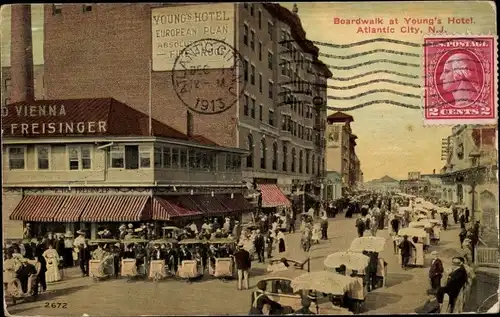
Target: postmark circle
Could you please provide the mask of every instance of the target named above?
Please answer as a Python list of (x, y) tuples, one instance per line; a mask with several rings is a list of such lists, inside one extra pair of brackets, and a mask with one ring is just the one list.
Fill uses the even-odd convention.
[(226, 111), (232, 107), (238, 100), (245, 90), (246, 84), (244, 77), (243, 60), (240, 54), (230, 45), (222, 40), (214, 39), (202, 39), (194, 42), (187, 46), (180, 52), (175, 61), (172, 71), (172, 83), (175, 91), (180, 101), (188, 108), (194, 112), (202, 114), (218, 114)]
[(456, 108), (461, 108), (469, 106), (473, 104), (479, 99), (484, 88), (485, 80), (485, 72), (484, 67), (479, 57), (468, 49), (455, 49), (446, 52), (441, 56), (437, 62), (434, 74), (434, 80), (438, 95), (444, 104)]

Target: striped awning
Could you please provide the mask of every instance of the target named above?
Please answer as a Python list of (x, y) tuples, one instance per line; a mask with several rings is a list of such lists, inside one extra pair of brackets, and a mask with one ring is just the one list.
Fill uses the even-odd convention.
[(204, 214), (210, 215), (214, 215), (227, 213), (231, 211), (217, 198), (217, 195), (211, 196), (213, 195), (195, 195), (189, 197), (196, 205), (200, 207)]
[(87, 205), (88, 201), (90, 200), (90, 196), (67, 196), (67, 199), (63, 203), (58, 211), (55, 215), (53, 221), (56, 222), (80, 222), (80, 217), (84, 210)]
[(261, 190), (262, 196), (262, 206), (265, 207), (290, 206), (291, 206), (291, 202), (288, 199), (282, 192), (277, 185), (273, 184), (258, 184), (257, 187)]
[(80, 222), (116, 222), (127, 221), (134, 222), (148, 220), (150, 215), (146, 207), (150, 196), (119, 195), (121, 196), (91, 196), (80, 218)]
[(222, 195), (218, 195), (217, 197), (231, 212), (244, 211), (250, 211), (254, 209), (254, 205), (252, 205), (247, 199), (246, 200), (242, 194), (233, 194), (233, 198), (232, 199), (230, 194), (226, 194)]
[(52, 222), (55, 216), (58, 212), (61, 206), (68, 196), (53, 196), (35, 195), (31, 195), (23, 198), (19, 204), (16, 207), (10, 216), (10, 220), (19, 220), (35, 222)]
[(152, 220), (161, 221), (167, 221), (173, 218), (182, 217), (194, 217), (203, 215), (203, 213), (195, 210), (191, 210), (184, 208), (178, 203), (176, 198), (171, 198), (167, 196), (164, 197), (160, 196), (156, 196), (153, 198), (152, 209)]

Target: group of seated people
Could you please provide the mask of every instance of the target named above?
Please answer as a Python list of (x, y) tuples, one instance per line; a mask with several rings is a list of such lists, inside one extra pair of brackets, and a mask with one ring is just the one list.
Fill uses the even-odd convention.
[[(25, 294), (30, 295), (32, 294), (28, 294), (30, 277), (35, 276), (36, 280), (34, 281), (36, 285), (32, 290), (34, 296), (38, 294), (38, 277), (37, 279), (38, 270), (36, 266), (30, 263), (28, 259), (17, 253), (7, 252), (4, 262), (3, 281), (9, 291), (17, 297)], [(16, 284), (18, 280), (20, 285)]]

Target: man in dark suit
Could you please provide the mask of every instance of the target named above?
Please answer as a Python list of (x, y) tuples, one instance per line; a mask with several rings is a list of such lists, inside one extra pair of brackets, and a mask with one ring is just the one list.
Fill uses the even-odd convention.
[(467, 280), (467, 273), (463, 265), (464, 261), (465, 261), (463, 257), (455, 257), (452, 261), (452, 272), (449, 274), (447, 282), (445, 286), (438, 289), (437, 296), (438, 301), (441, 305), (444, 293), (448, 294), (449, 298), (450, 311), (453, 312), (455, 303), (458, 296), (462, 288), (465, 284)]
[(260, 230), (257, 230), (257, 233), (254, 242), (255, 249), (258, 255), (259, 263), (263, 263), (265, 259), (264, 260), (265, 243), (265, 239)]
[(16, 273), (17, 273), (17, 277), (20, 281), (21, 287), (24, 294), (28, 291), (28, 285), (29, 277), (37, 273), (35, 266), (29, 263), (27, 258), (20, 258), (21, 265), (18, 269)]
[(431, 254), (432, 258), (433, 257), (430, 269), (429, 270), (429, 276), (431, 285), (431, 289), (437, 291), (441, 284), (441, 280), (444, 270), (442, 262), (439, 258), (438, 255), (437, 251), (433, 251)]
[(248, 273), (251, 266), (251, 259), (250, 254), (247, 250), (243, 249), (243, 243), (238, 243), (237, 250), (234, 255), (238, 277), (238, 290), (241, 290), (243, 287), (243, 283), (245, 284), (245, 288), (249, 290), (249, 280)]
[(412, 245), (410, 241), (408, 241), (408, 236), (406, 235), (403, 236), (403, 241), (399, 244), (400, 252), (402, 259), (402, 268), (406, 270), (408, 266), (409, 258), (410, 258)]

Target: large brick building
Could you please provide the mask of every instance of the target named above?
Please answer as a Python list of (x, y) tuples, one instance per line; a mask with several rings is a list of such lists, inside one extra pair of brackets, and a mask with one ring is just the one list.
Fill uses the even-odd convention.
[[(332, 75), (325, 65), (318, 60), (318, 48), (307, 40), (296, 10), (292, 12), (276, 4), (266, 3), (234, 3), (234, 47), (241, 55), (243, 62), (239, 71), (243, 73), (243, 80), (233, 85), (246, 85), (244, 90), (236, 86), (234, 90), (243, 92), (235, 105), (225, 112), (215, 115), (194, 114), (194, 134), (203, 135), (223, 146), (250, 149), (252, 154), (243, 163), (243, 178), (248, 181), (277, 183), (286, 191), (290, 190), (293, 183), (309, 182), (324, 174), (324, 127), (326, 123), (326, 109), (316, 109), (312, 102), (313, 97), (319, 96), (326, 100), (326, 79)], [(44, 38), (44, 51), (45, 59), (44, 80), (47, 99), (93, 98), (112, 97), (147, 114), (150, 100), (153, 117), (186, 134), (186, 118), (188, 109), (181, 101), (174, 90), (171, 71), (153, 71), (151, 75), (151, 91), (149, 65), (152, 54), (152, 9), (169, 6), (165, 4), (93, 4), (89, 5), (45, 5)], [(220, 69), (205, 70), (204, 77), (206, 81), (213, 82), (220, 78)], [(202, 92), (209, 98), (218, 96), (220, 92), (215, 89)], [(182, 11), (183, 5), (175, 4), (175, 15)], [(216, 10), (218, 4), (212, 3), (210, 9)], [(281, 40), (290, 40), (284, 45)]]

